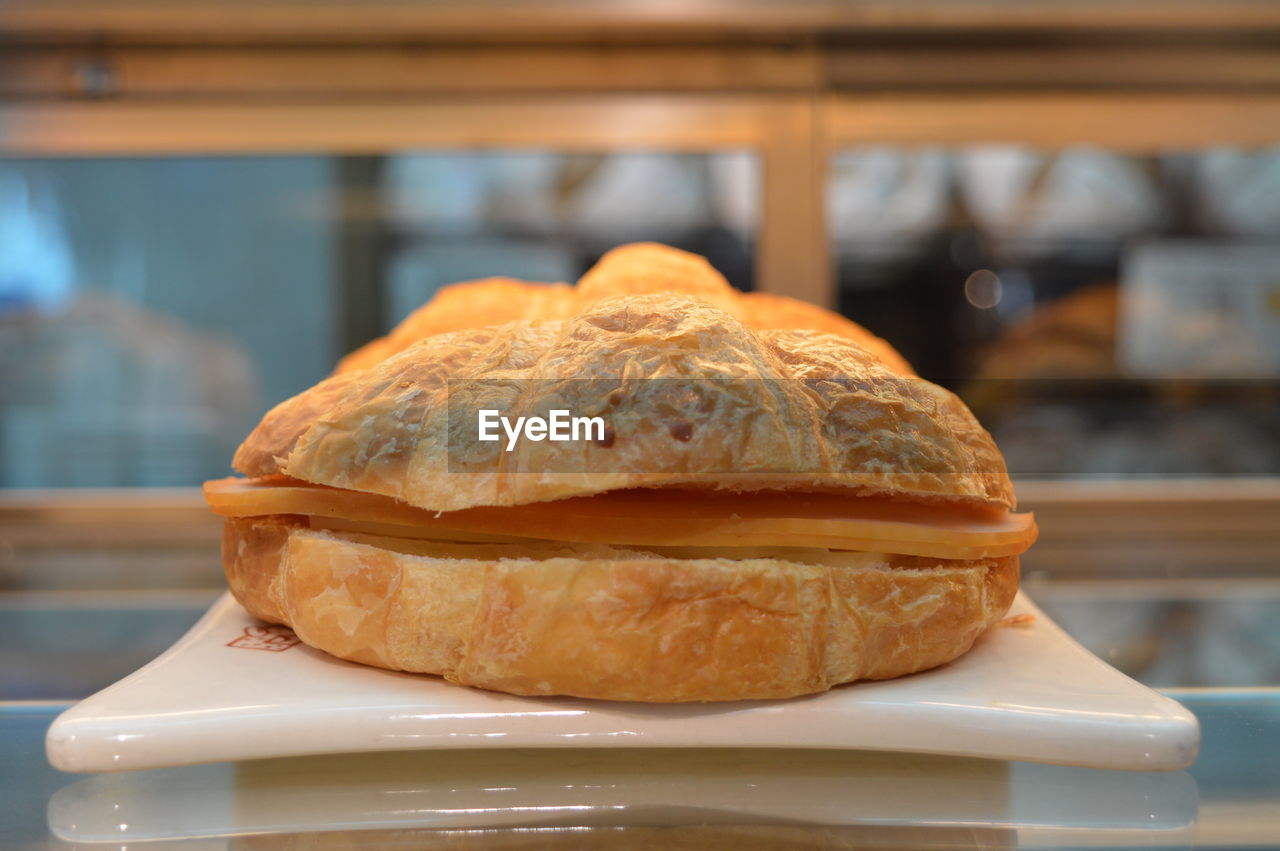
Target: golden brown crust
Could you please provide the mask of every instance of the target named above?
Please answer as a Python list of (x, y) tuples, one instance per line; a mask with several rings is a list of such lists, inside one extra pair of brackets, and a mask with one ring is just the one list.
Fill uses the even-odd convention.
[[(292, 529), (304, 527), (304, 519), (278, 516), (268, 520), (254, 521), (227, 521), (223, 525), (222, 550), (224, 570), (230, 591), (252, 616), (274, 623), (287, 623), (290, 619), (282, 606), (285, 596), (280, 586), (282, 560)], [(274, 564), (279, 565), (273, 570), (268, 567)]]
[(495, 545), (428, 545), (322, 532), (270, 519), (227, 520), (224, 556), (232, 591), (252, 615), (291, 626), (305, 643), (337, 656), (390, 669), (438, 674), (461, 684), (527, 695), (563, 694), (594, 698), (659, 702), (780, 698), (818, 692), (848, 681), (895, 677), (943, 664), (967, 651), (979, 635), (1005, 615), (1018, 587), (1017, 557), (966, 562), (908, 559), (874, 565), (844, 566), (765, 559), (680, 559), (615, 548), (546, 545), (542, 550)]
[[(929, 382), (895, 373), (866, 349), (845, 338), (813, 331), (777, 330), (753, 332), (722, 311), (692, 297), (658, 294), (608, 298), (568, 320), (524, 321), (433, 336), (370, 369), (334, 377), (272, 410), (236, 454), (235, 469), (252, 477), (282, 473), (304, 481), (386, 495), (432, 511), (486, 505), (518, 505), (629, 487), (694, 486), (748, 491), (771, 489), (877, 494), (1012, 509), (1013, 493), (1002, 457), (985, 430), (955, 396)], [(464, 469), (448, 467), (449, 379), (481, 380), (504, 377), (506, 395), (485, 402), (512, 417), (537, 413), (523, 407), (547, 396), (547, 381), (556, 381), (563, 406), (576, 413), (610, 411), (617, 440), (607, 447), (588, 442), (521, 442), (513, 453), (499, 453), (501, 468), (490, 457)], [(612, 406), (612, 384), (581, 379), (692, 379), (678, 384), (637, 380), (627, 385), (626, 404)]]
[(493, 277), (450, 285), (443, 288), (427, 303), (410, 314), (387, 335), (372, 341), (341, 359), (335, 369), (335, 375), (368, 368), (409, 347), (421, 339), (441, 333), (499, 324), (522, 319), (547, 319), (564, 318), (572, 313), (576, 304), (573, 290), (565, 283), (538, 283), (500, 277)]
[(357, 389), (361, 382), (360, 373), (354, 372), (331, 376), (305, 392), (277, 405), (267, 412), (249, 437), (238, 448), (232, 460), (233, 468), (252, 476), (268, 476), (277, 473), (286, 458), (291, 454), (298, 439), (309, 426)]
[(603, 300), (617, 296), (671, 293), (695, 297), (737, 318), (741, 318), (740, 293), (703, 257), (656, 243), (634, 243), (613, 248), (579, 279), (575, 292), (579, 310), (585, 309)]
[(447, 286), (427, 303), (413, 312), (386, 336), (374, 340), (341, 359), (334, 374), (369, 368), (429, 336), (520, 320), (568, 318), (601, 301), (615, 296), (672, 293), (695, 297), (721, 309), (754, 330), (803, 329), (831, 332), (859, 343), (900, 374), (913, 375), (913, 369), (889, 343), (841, 315), (801, 300), (765, 293), (741, 293), (731, 287), (727, 280), (700, 256), (655, 243), (637, 243), (614, 248), (580, 279), (577, 285), (531, 283), (508, 278), (490, 278)]
[(891, 344), (843, 316), (807, 302), (784, 296), (762, 292), (742, 293), (740, 304), (743, 322), (749, 327), (758, 330), (805, 329), (838, 335), (856, 342), (874, 354), (894, 372), (901, 375), (914, 375), (914, 369)]

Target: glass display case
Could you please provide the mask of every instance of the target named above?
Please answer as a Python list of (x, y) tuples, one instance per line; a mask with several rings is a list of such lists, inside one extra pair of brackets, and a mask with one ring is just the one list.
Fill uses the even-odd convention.
[[(32, 773), (30, 816), (10, 806), (17, 846), (48, 848), (45, 803), (72, 780), (45, 767), (38, 742), (55, 709), (130, 672), (176, 639), (221, 592), (218, 526), (197, 493), (200, 481), (225, 474), (232, 449), (269, 406), (320, 380), (342, 354), (383, 333), (446, 283), (492, 275), (570, 282), (618, 242), (657, 240), (707, 256), (736, 287), (785, 294), (837, 309), (895, 344), (922, 376), (958, 392), (994, 434), (1009, 461), (1023, 507), (1036, 512), (1042, 538), (1023, 560), (1024, 588), (1077, 640), (1133, 677), (1185, 700), (1205, 725), (1205, 750), (1187, 788), (1161, 788), (1174, 813), (1159, 836), (1081, 823), (1057, 833), (998, 818), (956, 833), (922, 811), (880, 834), (865, 824), (761, 826), (739, 812), (722, 830), (696, 817), (614, 822), (619, 848), (679, 825), (681, 840), (806, 846), (1065, 847), (1130, 843), (1263, 848), (1280, 836), (1278, 781), (1257, 755), (1273, 743), (1280, 703), (1280, 91), (1280, 13), (1270, 2), (804, 3), (577, 4), (205, 2), (177, 7), (68, 1), (3, 3), (0, 19), (0, 702), (1, 761)], [(1090, 779), (1044, 778), (1036, 794), (1089, 785)], [(652, 766), (628, 766), (625, 783), (655, 783)], [(605, 836), (600, 808), (578, 827)], [(752, 767), (776, 780), (800, 768)], [(570, 845), (567, 821), (545, 835)]]

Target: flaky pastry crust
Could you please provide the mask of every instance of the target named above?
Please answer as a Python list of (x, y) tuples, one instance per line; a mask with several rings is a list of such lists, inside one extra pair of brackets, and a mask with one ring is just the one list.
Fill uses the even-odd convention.
[(905, 558), (856, 568), (771, 559), (671, 559), (631, 550), (550, 544), (521, 551), (498, 545), (436, 545), (402, 543), (403, 551), (378, 539), (313, 530), (284, 518), (229, 519), (224, 532), (224, 557), (231, 590), (250, 613), (267, 621), (290, 625), (307, 644), (344, 659), (394, 670), (438, 674), (460, 684), (513, 693), (660, 702), (782, 698), (813, 693), (853, 680), (890, 678), (942, 665), (964, 653), (1009, 608), (1019, 583), (1017, 557), (960, 562)]
[(565, 283), (539, 283), (501, 277), (493, 277), (445, 286), (427, 303), (410, 314), (387, 335), (376, 339), (347, 355), (338, 362), (334, 372), (340, 374), (368, 368), (406, 349), (423, 338), (438, 334), (525, 319), (559, 319), (571, 315), (577, 304), (573, 289)]
[(754, 329), (807, 329), (825, 331), (849, 338), (873, 353), (898, 374), (913, 374), (910, 365), (888, 342), (839, 314), (797, 299), (774, 294), (737, 292), (703, 257), (655, 243), (635, 243), (610, 250), (572, 287), (562, 283), (536, 283), (507, 278), (489, 278), (446, 286), (427, 303), (413, 312), (386, 336), (374, 340), (338, 361), (335, 374), (371, 367), (428, 336), (524, 319), (564, 319), (611, 296), (671, 293), (693, 296), (717, 307)]
[[(1013, 508), (1014, 496), (1002, 457), (988, 434), (955, 395), (924, 380), (896, 373), (870, 351), (842, 336), (806, 330), (754, 330), (697, 297), (651, 294), (607, 298), (565, 320), (528, 320), (431, 336), (369, 369), (334, 376), (270, 411), (234, 456), (234, 468), (250, 476), (285, 475), (313, 483), (381, 494), (424, 508), (443, 511), (486, 505), (519, 505), (623, 488), (679, 486), (753, 491), (766, 489), (874, 494), (1000, 509)], [(521, 406), (547, 398), (553, 385), (564, 407), (580, 415), (608, 414), (617, 439), (611, 442), (521, 442), (512, 453), (488, 443), (495, 454), (470, 461), (449, 454), (449, 379), (482, 381), (500, 376), (507, 382), (485, 402), (512, 417), (538, 412)], [(626, 379), (621, 398), (610, 383), (581, 379)], [(678, 386), (648, 379), (690, 379)]]

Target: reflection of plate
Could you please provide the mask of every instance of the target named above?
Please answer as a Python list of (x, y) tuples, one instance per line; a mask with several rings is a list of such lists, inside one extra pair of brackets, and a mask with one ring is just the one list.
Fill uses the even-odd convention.
[[(611, 826), (715, 825), (859, 826), (857, 847), (874, 846), (869, 831), (893, 847), (910, 847), (932, 834), (903, 836), (903, 830), (959, 831), (945, 847), (983, 847), (982, 835), (998, 836), (1016, 828), (1020, 838), (1060, 836), (1065, 845), (1085, 827), (1091, 840), (1103, 835), (1109, 845), (1175, 840), (1180, 830), (1196, 820), (1197, 784), (1185, 773), (1132, 773), (913, 754), (790, 750), (494, 749), (486, 750), (352, 754), (183, 767), (91, 777), (58, 791), (47, 810), (52, 833), (67, 841), (124, 843), (157, 839), (358, 830), (367, 837), (369, 832), (428, 828), (455, 831), (485, 827), (484, 836), (518, 827)], [(434, 847), (422, 841), (394, 847)], [(571, 847), (596, 847), (581, 840)]]
[(1198, 724), (1182, 706), (1132, 681), (1081, 648), (1021, 595), (1011, 613), (1035, 615), (1031, 624), (995, 628), (966, 656), (942, 668), (895, 680), (855, 684), (812, 697), (784, 701), (658, 705), (552, 698), (524, 698), (459, 687), (432, 677), (388, 672), (338, 660), (293, 641), (287, 630), (263, 628), (226, 595), (178, 644), (142, 670), (66, 711), (49, 729), (47, 747), (51, 763), (66, 771), (103, 771), (310, 754), (440, 748), (595, 747), (772, 747), (893, 750), (1130, 769), (1171, 770), (1191, 764), (1198, 748)]

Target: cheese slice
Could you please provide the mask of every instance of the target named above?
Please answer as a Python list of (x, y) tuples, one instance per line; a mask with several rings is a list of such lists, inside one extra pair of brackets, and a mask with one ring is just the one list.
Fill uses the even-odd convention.
[[(527, 540), (509, 543), (460, 542), (389, 536), (344, 529), (347, 538), (358, 543), (411, 555), (462, 560), (541, 560), (557, 558), (575, 558), (580, 560), (629, 558), (642, 559), (722, 559), (735, 560), (770, 559), (840, 568), (869, 569), (891, 569), (893, 557), (882, 553), (853, 552), (789, 547), (755, 548), (660, 547), (622, 548), (606, 545)], [(353, 521), (352, 526), (361, 525)]]
[(507, 507), (481, 507), (449, 512), (428, 511), (386, 496), (320, 486), (281, 477), (253, 480), (231, 478), (208, 482), (204, 487), (205, 498), (215, 513), (227, 516), (303, 515), (316, 527), (404, 538), (491, 542), (538, 540), (635, 546), (688, 547), (781, 547), (872, 552), (966, 560), (1020, 554), (1034, 542), (1037, 532), (1033, 515), (900, 503), (889, 500), (833, 494), (752, 493), (742, 494), (670, 489), (613, 491), (586, 497)]

